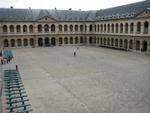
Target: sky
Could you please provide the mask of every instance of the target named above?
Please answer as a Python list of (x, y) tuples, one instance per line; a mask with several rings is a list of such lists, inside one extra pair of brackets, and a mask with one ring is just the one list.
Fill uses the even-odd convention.
[(73, 10), (97, 10), (102, 9), (109, 8), (113, 7), (127, 4), (137, 2), (142, 1), (144, 0), (0, 0), (0, 8), (10, 8), (10, 6), (13, 6), (15, 8), (29, 8), (29, 7), (33, 9), (55, 9), (53, 8), (68, 10), (70, 7)]

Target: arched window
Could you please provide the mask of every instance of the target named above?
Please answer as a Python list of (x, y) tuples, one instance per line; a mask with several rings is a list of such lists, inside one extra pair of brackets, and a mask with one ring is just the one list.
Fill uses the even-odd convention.
[(68, 44), (68, 38), (66, 36), (64, 39), (64, 43), (67, 44)]
[(4, 42), (4, 47), (9, 47), (9, 43), (8, 39), (4, 39), (3, 44)]
[(11, 42), (11, 47), (15, 47), (15, 40), (13, 39), (11, 39), (10, 44)]
[(138, 39), (136, 42), (136, 50), (140, 50), (140, 41)]
[(64, 25), (64, 31), (67, 32), (68, 30), (68, 26), (66, 25)]
[(29, 32), (32, 33), (33, 33), (33, 25), (30, 25), (29, 28)]
[(101, 24), (101, 32), (103, 32), (103, 24)]
[(148, 22), (144, 22), (144, 34), (148, 34), (149, 23)]
[(110, 33), (110, 24), (108, 24), (108, 33)]
[(111, 32), (114, 33), (114, 24), (112, 24), (111, 27)]
[(80, 32), (83, 32), (83, 25), (80, 25)]
[(120, 45), (119, 43), (120, 47), (123, 47), (123, 41), (124, 40), (120, 39)]
[(115, 39), (111, 38), (111, 46), (114, 46), (114, 40)]
[(133, 49), (133, 41), (131, 39), (129, 42), (129, 49)]
[(116, 33), (118, 33), (118, 23), (116, 23)]
[(59, 39), (59, 44), (63, 44), (63, 41), (61, 36)]
[(51, 26), (51, 31), (54, 32), (55, 32), (55, 25), (53, 23)]
[(98, 33), (100, 29), (98, 28), (100, 27), (99, 24), (97, 25), (98, 31)]
[(106, 24), (104, 24), (104, 32), (106, 32)]
[(20, 46), (18, 47), (22, 46), (22, 42), (21, 39), (17, 39), (17, 46)]
[(89, 31), (92, 32), (93, 30), (93, 28), (91, 24), (89, 27)]
[(49, 31), (49, 26), (50, 25), (46, 24), (44, 26), (44, 30), (47, 34)]
[(83, 37), (80, 37), (80, 43), (83, 43)]
[(24, 39), (24, 46), (28, 46), (28, 39)]
[(23, 25), (23, 32), (26, 33), (27, 31), (27, 26), (25, 25)]
[(62, 25), (57, 26), (59, 27), (59, 32), (62, 32)]
[(18, 25), (16, 27), (16, 32), (19, 33), (21, 32), (21, 27), (22, 26)]
[(120, 26), (120, 33), (123, 33), (123, 23), (121, 23)]
[(115, 39), (115, 47), (118, 47), (118, 39)]
[(70, 32), (73, 32), (73, 25), (71, 25), (69, 26)]
[(78, 44), (78, 37), (75, 37), (75, 44)]
[(32, 37), (30, 40), (30, 46), (34, 46), (34, 39)]
[(78, 25), (75, 25), (75, 32), (78, 32)]
[(10, 32), (13, 33), (14, 33), (14, 26), (12, 25), (10, 25)]
[(70, 44), (73, 44), (73, 37), (70, 37)]
[(38, 32), (41, 33), (42, 31), (42, 25), (40, 23), (38, 26)]
[(133, 33), (134, 31), (134, 23), (131, 23), (130, 26), (130, 33)]
[(128, 33), (128, 23), (125, 23), (125, 33)]
[(8, 31), (8, 29), (6, 25), (4, 25), (3, 28), (3, 33), (7, 33)]
[(128, 49), (126, 48), (128, 48), (128, 40), (126, 38), (124, 41), (124, 48)]
[(95, 27), (95, 33), (97, 30), (97, 28), (95, 24), (94, 29)]
[(137, 24), (137, 33), (138, 35), (141, 31), (141, 23), (139, 21)]

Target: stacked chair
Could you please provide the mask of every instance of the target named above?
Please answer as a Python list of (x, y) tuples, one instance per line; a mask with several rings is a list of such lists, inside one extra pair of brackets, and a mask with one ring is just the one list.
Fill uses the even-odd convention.
[(6, 98), (6, 102), (8, 106), (7, 107), (7, 111), (8, 109), (9, 113), (28, 113), (32, 111), (31, 104), (28, 104), (29, 100), (28, 98), (27, 100), (27, 95), (22, 81), (20, 76), (18, 70), (5, 70), (4, 73), (4, 89)]

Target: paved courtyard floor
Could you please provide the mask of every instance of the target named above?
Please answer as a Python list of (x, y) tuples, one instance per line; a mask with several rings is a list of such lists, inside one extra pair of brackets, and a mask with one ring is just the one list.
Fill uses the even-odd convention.
[[(23, 80), (24, 85), (31, 103), (34, 113), (150, 113), (150, 55), (143, 55), (135, 53), (104, 48), (87, 46), (89, 47), (80, 46), (78, 50), (76, 46), (64, 46), (60, 47), (31, 48), (12, 49), (15, 58), (11, 62), (11, 63), (4, 66), (3, 69), (15, 68), (16, 63), (17, 64), (21, 75)], [(77, 51), (77, 56), (73, 56), (73, 51)]]

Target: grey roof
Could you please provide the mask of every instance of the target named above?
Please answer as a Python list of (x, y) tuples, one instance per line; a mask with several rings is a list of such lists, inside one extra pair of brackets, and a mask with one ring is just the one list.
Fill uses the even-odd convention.
[(128, 18), (132, 18), (134, 17), (141, 12), (146, 9), (150, 8), (150, 1), (148, 0), (146, 1), (144, 1), (130, 4), (116, 7), (112, 8), (111, 8), (100, 10), (96, 12), (96, 20), (106, 20), (119, 19)]
[(46, 16), (56, 20), (57, 21), (91, 21), (108, 20), (113, 19), (130, 18), (135, 17), (136, 15), (145, 9), (149, 9), (150, 7), (150, 1), (148, 0), (146, 1), (144, 1), (131, 4), (121, 6), (107, 9), (94, 11), (89, 11), (71, 10), (62, 10), (52, 9), (54, 10), (46, 9), (30, 9), (32, 8), (27, 9), (23, 9), (7, 8), (0, 8), (0, 21), (35, 21), (40, 19)]

